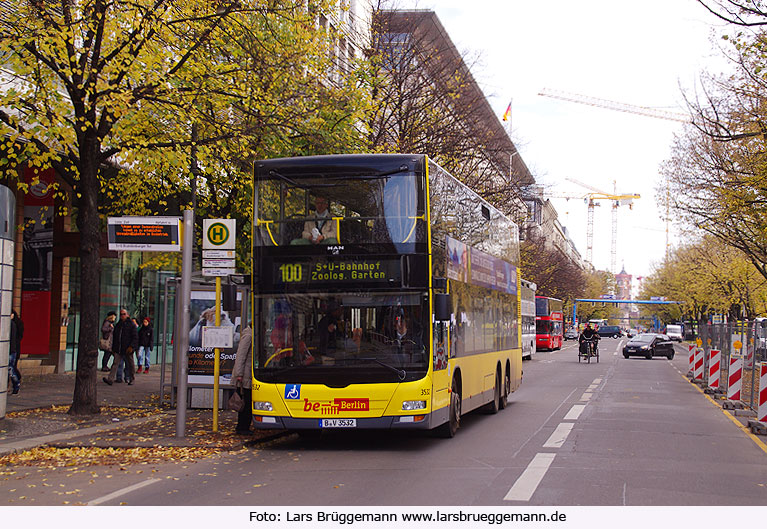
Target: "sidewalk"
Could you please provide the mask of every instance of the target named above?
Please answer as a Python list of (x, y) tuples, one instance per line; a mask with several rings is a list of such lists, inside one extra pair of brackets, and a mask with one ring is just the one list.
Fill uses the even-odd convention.
[[(102, 412), (94, 416), (71, 416), (67, 414), (74, 393), (75, 373), (24, 376), (19, 394), (7, 396), (7, 416), (0, 420), (0, 457), (40, 447), (70, 448), (81, 447), (110, 449), (153, 448), (165, 447), (171, 448), (203, 449), (202, 453), (191, 450), (190, 455), (207, 455), (215, 452), (241, 449), (246, 443), (271, 436), (274, 432), (255, 431), (251, 437), (234, 435), (236, 412), (221, 409), (219, 416), (218, 433), (212, 433), (212, 410), (187, 410), (185, 438), (175, 437), (175, 410), (170, 407), (169, 394), (163, 404), (160, 400), (160, 369), (152, 369), (148, 374), (137, 374), (133, 385), (122, 384), (106, 385), (101, 379), (107, 373), (97, 372), (97, 399)], [(166, 381), (171, 379), (168, 371)], [(75, 457), (82, 459), (81, 453)]]

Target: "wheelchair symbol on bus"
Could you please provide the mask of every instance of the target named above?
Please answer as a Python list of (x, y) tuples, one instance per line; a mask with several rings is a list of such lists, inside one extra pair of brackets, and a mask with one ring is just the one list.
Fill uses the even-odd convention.
[(285, 389), (285, 399), (296, 400), (300, 398), (300, 390), (301, 384), (286, 384)]

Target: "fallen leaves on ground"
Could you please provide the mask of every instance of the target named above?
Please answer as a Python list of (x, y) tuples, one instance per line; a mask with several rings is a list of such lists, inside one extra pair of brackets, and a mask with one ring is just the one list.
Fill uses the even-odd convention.
[[(52, 468), (103, 465), (117, 465), (152, 464), (166, 462), (190, 461), (243, 449), (244, 442), (271, 435), (272, 431), (255, 431), (251, 437), (234, 435), (237, 416), (235, 412), (224, 412), (219, 414), (218, 432), (212, 432), (212, 410), (187, 410), (185, 439), (175, 438), (176, 417), (170, 414), (160, 415), (152, 419), (102, 432), (96, 436), (91, 435), (69, 441), (66, 446), (45, 446), (0, 457), (0, 468), (18, 466), (40, 466)], [(152, 408), (140, 410), (129, 408), (102, 408), (102, 415), (117, 416), (124, 418), (148, 417), (163, 411)]]
[(80, 447), (64, 448), (44, 446), (18, 453), (4, 456), (0, 458), (0, 465), (15, 466), (42, 466), (50, 468), (55, 468), (94, 465), (123, 465), (186, 461), (210, 456), (220, 452), (216, 449), (205, 447), (176, 447), (162, 446), (147, 448), (118, 448)]

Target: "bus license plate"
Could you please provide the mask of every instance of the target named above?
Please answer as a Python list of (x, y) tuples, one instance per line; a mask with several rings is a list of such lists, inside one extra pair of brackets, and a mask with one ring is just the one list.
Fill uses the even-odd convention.
[(356, 427), (356, 419), (320, 419), (320, 428), (352, 428)]

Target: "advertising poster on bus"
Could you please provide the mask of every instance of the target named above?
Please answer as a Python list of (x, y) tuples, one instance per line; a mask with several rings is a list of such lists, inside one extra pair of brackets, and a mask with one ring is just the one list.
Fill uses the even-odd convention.
[[(192, 290), (191, 294), (190, 311), (190, 325), (188, 359), (188, 384), (214, 384), (214, 348), (202, 348), (202, 336), (204, 326), (215, 326), (215, 291)], [(219, 384), (226, 385), (230, 384), (231, 375), (240, 338), (241, 328), (241, 319), (239, 311), (227, 311), (221, 310), (220, 326), (234, 326), (234, 339), (232, 348), (220, 350)], [(241, 302), (241, 293), (238, 292), (237, 300)]]
[(467, 246), (463, 243), (448, 236), (446, 244), (447, 250), (447, 278), (464, 282), (468, 281), (469, 256)]

